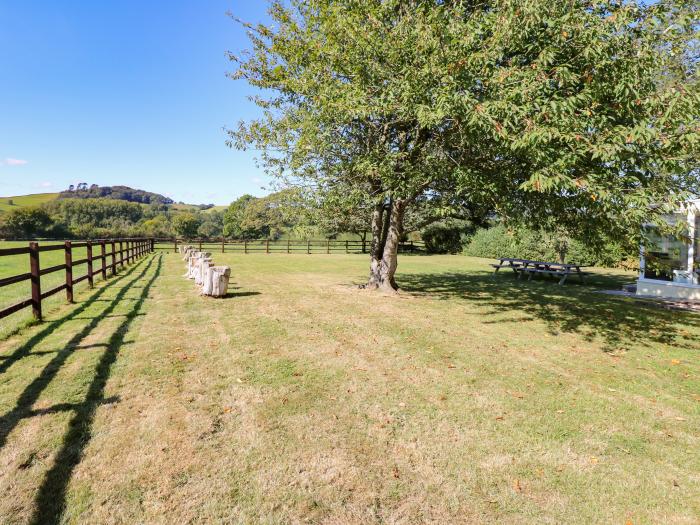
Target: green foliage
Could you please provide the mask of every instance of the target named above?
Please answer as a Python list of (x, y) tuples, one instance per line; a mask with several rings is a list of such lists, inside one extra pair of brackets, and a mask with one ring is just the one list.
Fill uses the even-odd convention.
[[(463, 251), (464, 255), (489, 258), (507, 257), (546, 261), (558, 261), (560, 255), (559, 250), (562, 240), (547, 232), (537, 231), (523, 227), (510, 228), (503, 224), (499, 224), (490, 228), (478, 229), (466, 243)], [(568, 248), (565, 261), (606, 267), (633, 266), (630, 261), (636, 261), (636, 255), (630, 250), (611, 240), (607, 240), (598, 246), (592, 246), (580, 240), (574, 239), (567, 239)]]
[(260, 239), (264, 238), (277, 239), (286, 231), (294, 227), (305, 224), (306, 210), (304, 202), (294, 190), (286, 190), (258, 198), (248, 195), (243, 196), (231, 203), (224, 216), (224, 233), (227, 237), (243, 239)]
[(216, 211), (212, 211), (206, 214), (202, 214), (202, 222), (198, 229), (198, 236), (201, 238), (206, 238), (211, 239), (223, 236), (224, 218), (224, 213)]
[(231, 203), (224, 214), (224, 236), (231, 238), (242, 239), (246, 238), (243, 231), (242, 226), (246, 209), (249, 203), (256, 199), (253, 195), (245, 194)]
[(3, 215), (0, 227), (0, 232), (5, 238), (26, 239), (42, 236), (47, 233), (51, 225), (51, 219), (48, 214), (43, 208), (37, 207), (26, 207), (15, 209)]
[(422, 240), (425, 242), (426, 250), (430, 253), (458, 253), (462, 251), (463, 245), (470, 235), (474, 232), (475, 228), (473, 224), (469, 221), (454, 219), (448, 219), (443, 221), (435, 222), (423, 228), (420, 232)]
[(137, 233), (134, 226), (144, 217), (144, 207), (139, 204), (125, 201), (109, 199), (62, 199), (49, 202), (43, 207), (50, 216), (53, 223), (63, 232), (67, 232), (78, 238), (88, 238), (118, 236), (127, 236)]
[(698, 151), (700, 144), (700, 101), (694, 46), (697, 41), (697, 1), (686, 0), (652, 2), (607, 0), (567, 2), (509, 0), (484, 2), (397, 0), (379, 2), (294, 0), (270, 4), (271, 25), (246, 26), (253, 48), (243, 55), (230, 55), (238, 69), (231, 75), (261, 89), (263, 117), (230, 131), (232, 147), (262, 149), (262, 160), (272, 174), (288, 181), (303, 180), (325, 193), (376, 204), (414, 201), (428, 195), (449, 194), (495, 211), (509, 223), (538, 224), (596, 244), (607, 234), (638, 239), (643, 222), (662, 222), (661, 216), (684, 201), (698, 186)]
[(199, 227), (202, 223), (201, 219), (193, 213), (186, 212), (188, 213), (180, 213), (175, 216), (172, 221), (172, 225), (175, 232), (178, 236), (188, 239), (192, 239), (197, 237)]
[(143, 221), (140, 228), (143, 234), (144, 235), (150, 237), (164, 238), (173, 236), (172, 226), (166, 216), (161, 213)]

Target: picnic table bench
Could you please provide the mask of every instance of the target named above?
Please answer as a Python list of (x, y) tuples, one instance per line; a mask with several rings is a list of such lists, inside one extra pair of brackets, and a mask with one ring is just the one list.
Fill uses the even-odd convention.
[(509, 258), (499, 258), (499, 264), (490, 264), (495, 269), (493, 276), (502, 268), (509, 268), (521, 278), (526, 274), (528, 275), (528, 280), (531, 280), (533, 275), (539, 274), (559, 277), (558, 285), (563, 285), (570, 275), (577, 275), (583, 283), (585, 275), (592, 273), (581, 270), (587, 266), (585, 265), (573, 263), (561, 263), (523, 259)]

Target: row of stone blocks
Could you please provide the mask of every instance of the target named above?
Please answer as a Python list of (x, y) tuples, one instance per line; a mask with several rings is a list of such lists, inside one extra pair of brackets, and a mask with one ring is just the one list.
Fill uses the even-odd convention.
[(187, 266), (185, 277), (193, 279), (195, 283), (200, 289), (200, 294), (215, 297), (223, 297), (227, 294), (231, 270), (229, 266), (215, 266), (211, 257), (211, 253), (199, 251), (192, 246), (180, 246), (180, 251)]

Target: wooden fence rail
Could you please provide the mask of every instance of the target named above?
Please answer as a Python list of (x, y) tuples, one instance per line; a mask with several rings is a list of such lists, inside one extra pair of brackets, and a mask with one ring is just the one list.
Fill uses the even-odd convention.
[[(177, 252), (180, 245), (185, 244), (194, 246), (200, 251), (241, 253), (245, 254), (254, 253), (284, 253), (291, 254), (296, 253), (311, 254), (368, 253), (370, 242), (359, 240), (292, 240), (287, 239), (273, 240), (248, 240), (226, 239), (210, 240), (200, 239), (155, 239), (155, 249), (160, 250)], [(421, 241), (410, 241), (400, 244), (400, 253), (417, 253), (425, 251), (425, 243)]]
[[(40, 320), (42, 316), (42, 301), (48, 297), (65, 290), (67, 302), (73, 302), (73, 286), (87, 279), (90, 287), (94, 285), (95, 275), (99, 275), (104, 280), (116, 274), (119, 267), (123, 267), (154, 251), (155, 245), (154, 239), (134, 238), (120, 238), (78, 242), (66, 241), (62, 243), (41, 245), (35, 241), (30, 241), (26, 247), (17, 247), (0, 249), (0, 258), (8, 256), (29, 255), (29, 272), (0, 278), (0, 288), (28, 280), (31, 286), (31, 296), (7, 307), (0, 309), (0, 319), (31, 306), (34, 317)], [(64, 263), (44, 268), (41, 267), (40, 253), (59, 250), (64, 251)], [(41, 280), (42, 276), (61, 271), (65, 271), (65, 283), (42, 292)], [(87, 265), (87, 274), (77, 278), (73, 278), (73, 269), (84, 264)], [(75, 248), (86, 248), (87, 258), (76, 260), (72, 257)], [(95, 247), (99, 248), (99, 254), (95, 254)], [(98, 269), (94, 266), (98, 262)]]

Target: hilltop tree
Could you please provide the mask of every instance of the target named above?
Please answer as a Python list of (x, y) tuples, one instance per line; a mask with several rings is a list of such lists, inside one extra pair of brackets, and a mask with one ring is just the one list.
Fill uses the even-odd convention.
[(555, 225), (573, 234), (594, 236), (598, 232), (636, 237), (644, 221), (656, 221), (697, 189), (700, 100), (698, 96), (696, 3), (691, 0), (662, 0), (649, 5), (631, 0), (575, 0), (567, 3), (548, 0), (387, 0), (295, 0), (270, 4), (271, 25), (246, 25), (253, 49), (240, 56), (230, 55), (238, 69), (231, 75), (265, 91), (256, 99), (264, 116), (230, 131), (230, 146), (263, 149), (262, 160), (269, 172), (289, 183), (305, 184), (329, 193), (340, 187), (350, 201), (371, 202), (372, 247), (368, 287), (396, 290), (397, 251), (407, 212), (417, 201), (440, 208), (455, 199), (472, 203), (474, 209), (492, 209), (507, 221)]

